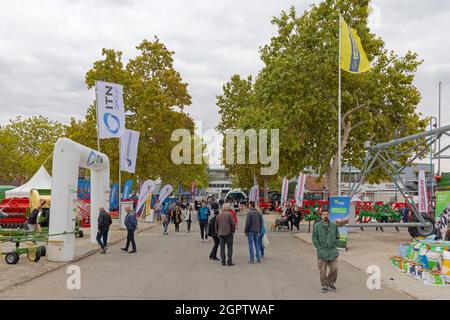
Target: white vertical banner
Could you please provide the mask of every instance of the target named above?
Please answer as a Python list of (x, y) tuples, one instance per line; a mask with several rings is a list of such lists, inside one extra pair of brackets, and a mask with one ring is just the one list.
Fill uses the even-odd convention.
[(170, 194), (173, 190), (173, 189), (172, 185), (168, 184), (163, 187), (160, 193), (158, 200), (162, 203)]
[(97, 122), (99, 130), (99, 139), (116, 138), (120, 138), (124, 132), (125, 126), (125, 114), (123, 100), (123, 86), (118, 84), (100, 81), (96, 81), (96, 91), (97, 113)]
[(257, 185), (255, 185), (251, 188), (249, 196), (249, 201), (253, 201), (257, 206), (259, 203), (259, 186)]
[(427, 188), (425, 174), (424, 170), (419, 170), (418, 177), (418, 197), (419, 202), (418, 204), (419, 208), (418, 208), (420, 213), (428, 213), (428, 203)]
[(153, 192), (156, 186), (155, 181), (151, 180), (146, 180), (140, 189), (138, 201), (138, 203), (136, 207), (136, 213), (139, 212), (140, 209), (144, 204), (150, 193), (151, 194)]
[(133, 130), (125, 129), (123, 134), (120, 140), (120, 170), (125, 171), (131, 173), (135, 173), (135, 169), (137, 158), (137, 154), (139, 139), (140, 132)]
[(300, 172), (298, 178), (297, 185), (295, 191), (295, 199), (297, 206), (302, 207), (302, 203), (304, 195), (305, 186), (306, 180), (306, 174), (302, 172)]
[(283, 204), (287, 201), (288, 189), (289, 185), (288, 183), (288, 179), (285, 177), (283, 177), (282, 187), (281, 198), (281, 205), (285, 205)]

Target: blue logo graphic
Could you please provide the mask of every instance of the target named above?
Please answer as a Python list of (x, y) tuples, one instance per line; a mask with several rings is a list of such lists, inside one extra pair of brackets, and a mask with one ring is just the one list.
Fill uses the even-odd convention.
[[(110, 113), (105, 113), (103, 117), (104, 123), (107, 129), (113, 134), (117, 134), (120, 128), (120, 122), (118, 117), (117, 116)], [(115, 121), (116, 125), (116, 127), (115, 128), (110, 126), (108, 120), (109, 118), (113, 119)]]
[(360, 60), (361, 59), (359, 49), (357, 44), (354, 38), (350, 28), (348, 28), (350, 41), (351, 45), (351, 51), (352, 49), (351, 56), (350, 67), (350, 71), (355, 72), (359, 72)]
[(127, 159), (128, 168), (129, 167), (131, 167), (132, 163), (133, 162), (129, 159)]
[(90, 166), (94, 164), (96, 160), (97, 156), (95, 152), (93, 151), (92, 150), (88, 158), (87, 162), (87, 166)]

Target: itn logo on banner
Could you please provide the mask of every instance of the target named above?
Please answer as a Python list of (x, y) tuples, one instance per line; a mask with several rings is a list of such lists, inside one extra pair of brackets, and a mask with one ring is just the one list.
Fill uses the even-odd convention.
[[(174, 164), (178, 165), (183, 164), (201, 164), (206, 163), (210, 165), (216, 165), (225, 164), (229, 165), (238, 164), (262, 164), (260, 175), (274, 175), (278, 173), (279, 167), (279, 129), (250, 129), (246, 130), (238, 129), (231, 129), (226, 131), (225, 136), (223, 136), (213, 129), (203, 130), (202, 121), (195, 122), (196, 130), (194, 136), (189, 129), (177, 129), (172, 132), (171, 141), (179, 143), (172, 149), (171, 158)], [(204, 144), (208, 146), (204, 150)], [(225, 150), (225, 157), (222, 155)]]

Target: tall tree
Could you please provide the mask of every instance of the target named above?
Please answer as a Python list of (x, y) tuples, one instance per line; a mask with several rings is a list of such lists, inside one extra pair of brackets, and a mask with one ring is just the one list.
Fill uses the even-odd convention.
[(10, 122), (6, 125), (0, 128), (0, 144), (5, 155), (2, 160), (2, 171), (1, 178), (6, 181), (18, 180), (23, 183), (30, 178), (38, 170), (41, 165), (45, 164), (46, 169), (51, 173), (51, 157), (53, 150), (54, 143), (60, 138), (64, 136), (64, 126), (58, 122), (49, 120), (48, 118), (41, 116), (34, 116), (25, 119), (18, 117)]
[[(254, 127), (280, 127), (280, 173), (294, 176), (299, 170), (308, 169), (326, 176), (331, 195), (337, 193), (338, 148), (337, 133), (337, 120), (339, 14), (352, 28), (356, 29), (373, 68), (370, 72), (358, 75), (342, 72), (342, 135), (343, 163), (348, 162), (355, 166), (362, 166), (365, 154), (363, 145), (366, 140), (382, 142), (424, 130), (427, 122), (417, 111), (417, 106), (420, 101), (420, 94), (413, 83), (415, 73), (421, 62), (415, 53), (407, 52), (403, 57), (387, 50), (381, 38), (370, 32), (368, 25), (369, 0), (326, 0), (317, 5), (312, 5), (309, 10), (298, 16), (294, 7), (271, 20), (277, 28), (277, 35), (271, 39), (270, 43), (261, 48), (260, 53), (264, 66), (258, 75), (253, 87), (256, 98), (255, 108), (250, 112), (260, 114), (258, 123), (254, 123)], [(379, 172), (371, 177), (375, 181), (382, 177)]]
[[(136, 170), (136, 175), (144, 179), (161, 177), (164, 182), (171, 183), (175, 185), (180, 181), (187, 187), (194, 177), (203, 183), (207, 182), (205, 165), (175, 165), (171, 159), (171, 151), (177, 142), (171, 141), (171, 134), (176, 129), (182, 128), (187, 129), (194, 133), (194, 122), (183, 109), (191, 103), (191, 98), (187, 90), (187, 84), (183, 82), (180, 74), (174, 69), (173, 62), (174, 51), (169, 51), (159, 39), (155, 37), (154, 41), (145, 40), (135, 48), (140, 52), (135, 58), (131, 59), (124, 65), (122, 58), (122, 52), (109, 49), (102, 49), (103, 59), (95, 62), (92, 69), (86, 73), (86, 83), (88, 88), (93, 88), (96, 80), (118, 83), (124, 85), (124, 100), (126, 115), (126, 127), (140, 132), (140, 138)], [(67, 130), (69, 137), (96, 149), (95, 109), (93, 105), (88, 110), (86, 117), (83, 121), (72, 120)], [(101, 140), (101, 151), (106, 153), (111, 159), (111, 178), (116, 181), (118, 177), (118, 139)], [(131, 177), (128, 173), (123, 173), (123, 179)]]

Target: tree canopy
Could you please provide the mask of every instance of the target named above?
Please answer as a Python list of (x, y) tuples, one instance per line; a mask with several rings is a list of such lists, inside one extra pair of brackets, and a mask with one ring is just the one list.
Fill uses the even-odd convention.
[[(207, 185), (206, 164), (189, 165), (185, 164), (175, 165), (171, 159), (171, 150), (178, 142), (171, 142), (171, 134), (176, 129), (182, 128), (190, 130), (194, 135), (194, 123), (191, 117), (183, 109), (191, 104), (191, 97), (188, 92), (187, 83), (183, 82), (180, 74), (174, 69), (173, 62), (174, 51), (169, 51), (157, 37), (152, 41), (145, 40), (135, 48), (140, 52), (135, 58), (131, 59), (125, 64), (122, 60), (122, 52), (111, 49), (102, 49), (103, 60), (95, 61), (92, 68), (86, 73), (86, 84), (88, 88), (94, 88), (96, 80), (118, 83), (124, 85), (124, 102), (126, 114), (126, 127), (140, 132), (140, 138), (136, 170), (136, 175), (142, 179), (156, 178), (160, 176), (164, 183), (171, 183), (177, 186), (178, 180), (185, 186), (189, 186), (194, 178), (198, 185), (203, 186)], [(95, 109), (94, 104), (88, 109), (85, 119), (81, 121), (72, 120), (67, 129), (67, 136), (76, 141), (97, 149)], [(118, 180), (118, 157), (119, 139), (106, 139), (100, 141), (100, 149), (110, 157), (111, 163), (111, 180)], [(123, 180), (132, 176), (127, 173), (122, 173)]]
[(64, 127), (61, 123), (54, 121), (42, 116), (36, 116), (24, 119), (20, 117), (10, 121), (7, 125), (0, 127), (0, 145), (3, 155), (0, 160), (0, 165), (2, 169), (0, 173), (0, 179), (5, 182), (15, 182), (24, 183), (45, 163), (46, 169), (51, 173), (51, 155), (53, 151), (53, 147), (58, 138), (62, 137), (64, 133)]
[[(125, 64), (122, 60), (122, 52), (111, 49), (102, 49), (102, 59), (94, 62), (92, 68), (87, 71), (85, 79), (87, 88), (94, 88), (96, 80), (118, 83), (124, 85), (124, 101), (126, 113), (126, 127), (141, 132), (135, 176), (122, 171), (123, 180), (130, 178), (155, 179), (160, 176), (164, 183), (170, 183), (176, 186), (180, 180), (185, 189), (189, 186), (194, 178), (198, 187), (204, 187), (208, 184), (206, 164), (173, 164), (170, 153), (178, 141), (171, 141), (172, 132), (177, 129), (188, 129), (192, 134), (192, 145), (199, 144), (205, 147), (199, 136), (194, 139), (194, 121), (184, 110), (192, 102), (187, 89), (188, 85), (182, 79), (180, 73), (175, 70), (173, 64), (174, 51), (169, 51), (157, 37), (152, 41), (145, 40), (137, 46), (138, 55)], [(19, 117), (8, 124), (0, 128), (0, 145), (5, 156), (0, 159), (1, 166), (0, 179), (6, 183), (16, 181), (25, 182), (46, 160), (46, 168), (51, 172), (51, 157), (56, 140), (65, 136), (77, 142), (97, 150), (96, 113), (94, 101), (88, 108), (84, 119), (78, 120), (71, 118), (70, 123), (65, 125), (41, 116), (24, 119)], [(100, 151), (108, 155), (111, 165), (110, 179), (117, 182), (119, 168), (118, 157), (119, 139), (105, 139), (100, 141)]]
[[(342, 135), (343, 163), (350, 163), (354, 166), (361, 166), (365, 156), (364, 141), (382, 142), (423, 131), (427, 123), (416, 110), (421, 95), (413, 83), (415, 74), (421, 62), (415, 53), (407, 52), (403, 57), (386, 49), (383, 40), (371, 32), (368, 26), (370, 0), (326, 0), (299, 15), (293, 7), (271, 20), (277, 29), (277, 34), (259, 50), (263, 66), (253, 83), (235, 74), (224, 86), (224, 92), (216, 99), (222, 116), (218, 130), (235, 127), (270, 128), (280, 128), (280, 175), (295, 176), (302, 170), (310, 170), (326, 176), (331, 194), (336, 194), (337, 187), (338, 113), (338, 61), (339, 13), (352, 28), (356, 29), (366, 53), (373, 67), (371, 71), (361, 74), (352, 74), (342, 71)], [(383, 177), (380, 171), (370, 178), (375, 181)], [(230, 94), (230, 88), (234, 88), (236, 94)], [(239, 171), (232, 165), (229, 170)]]

